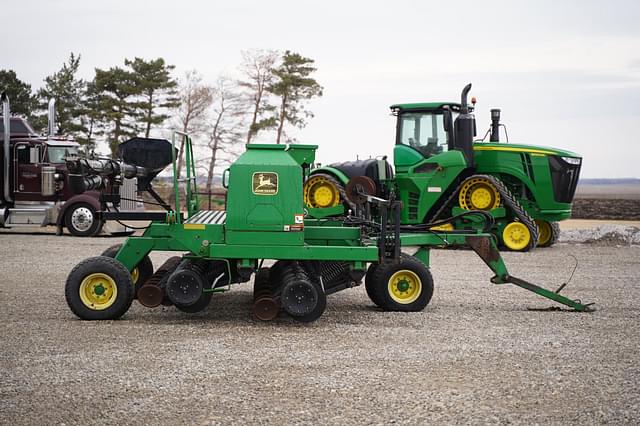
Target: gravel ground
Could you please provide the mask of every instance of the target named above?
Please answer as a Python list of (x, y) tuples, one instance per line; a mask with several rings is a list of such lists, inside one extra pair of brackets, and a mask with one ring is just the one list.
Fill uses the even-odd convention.
[[(464, 250), (433, 251), (432, 267), (436, 288), (431, 304), (421, 313), (384, 313), (373, 307), (362, 286), (330, 296), (324, 317), (311, 325), (301, 325), (283, 317), (270, 324), (250, 320), (251, 286), (245, 283), (224, 294), (217, 294), (206, 312), (189, 316), (172, 308), (146, 309), (136, 303), (120, 321), (84, 322), (76, 319), (66, 305), (63, 289), (67, 274), (76, 263), (123, 239), (115, 238), (84, 239), (43, 234), (1, 233), (0, 244), (4, 252), (0, 262), (0, 424), (195, 424), (260, 423), (264, 424), (511, 423), (637, 424), (640, 420), (640, 364), (638, 360), (640, 305), (640, 247), (566, 243), (527, 254), (505, 253), (512, 274), (552, 288), (567, 279), (577, 258), (579, 266), (565, 293), (597, 304), (598, 311), (590, 314), (552, 311), (529, 311), (528, 307), (545, 308), (554, 304), (513, 286), (494, 286), (488, 281), (492, 274), (472, 252)], [(154, 255), (156, 266), (162, 260)]]

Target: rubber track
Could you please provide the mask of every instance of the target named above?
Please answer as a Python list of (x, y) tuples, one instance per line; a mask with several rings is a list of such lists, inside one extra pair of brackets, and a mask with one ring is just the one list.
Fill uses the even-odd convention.
[(517, 219), (523, 223), (529, 230), (531, 234), (531, 239), (529, 245), (522, 251), (528, 251), (534, 249), (537, 245), (539, 234), (539, 230), (537, 225), (534, 220), (526, 211), (501, 181), (495, 177), (490, 175), (473, 175), (463, 181), (433, 217), (433, 221), (437, 220), (438, 218), (447, 208), (452, 207), (453, 200), (457, 197), (462, 186), (468, 181), (472, 179), (481, 178), (486, 179), (492, 183), (498, 191), (504, 201), (505, 206), (511, 210)]

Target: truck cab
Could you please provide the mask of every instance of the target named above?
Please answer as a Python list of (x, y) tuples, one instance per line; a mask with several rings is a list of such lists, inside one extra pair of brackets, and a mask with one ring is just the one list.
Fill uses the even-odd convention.
[(64, 225), (74, 236), (91, 236), (100, 232), (102, 225), (99, 215), (100, 208), (99, 193), (95, 191), (75, 195), (68, 186), (68, 172), (65, 162), (65, 157), (77, 155), (80, 145), (74, 141), (54, 135), (54, 101), (49, 103), (49, 134), (45, 136), (38, 135), (28, 121), (19, 117), (11, 117), (8, 97), (2, 93), (2, 115), (0, 115), (0, 140), (2, 144), (0, 151), (0, 174), (2, 181), (0, 192), (0, 227), (41, 226), (56, 225), (60, 234)]

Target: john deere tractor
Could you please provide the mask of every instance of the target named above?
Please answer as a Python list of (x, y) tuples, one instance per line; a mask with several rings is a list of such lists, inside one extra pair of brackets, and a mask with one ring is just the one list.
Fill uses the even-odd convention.
[(492, 110), (489, 142), (475, 141), (476, 124), (472, 105), (468, 105), (467, 97), (471, 87), (471, 83), (463, 89), (460, 103), (443, 102), (400, 104), (390, 106), (397, 119), (396, 142), (392, 168), (385, 158), (355, 161), (333, 164), (313, 170), (304, 187), (304, 199), (309, 215), (318, 218), (343, 215), (355, 207), (345, 195), (346, 184), (354, 177), (365, 176), (357, 181), (366, 191), (384, 197), (393, 192), (403, 205), (401, 220), (403, 225), (441, 223), (443, 219), (450, 219), (438, 230), (473, 229), (484, 225), (461, 213), (470, 210), (483, 210), (495, 219), (491, 230), (504, 248), (515, 251), (527, 251), (537, 246), (548, 247), (556, 242), (559, 232), (558, 221), (569, 218), (582, 160), (579, 154), (563, 150), (530, 145), (503, 143), (499, 142), (499, 110)]

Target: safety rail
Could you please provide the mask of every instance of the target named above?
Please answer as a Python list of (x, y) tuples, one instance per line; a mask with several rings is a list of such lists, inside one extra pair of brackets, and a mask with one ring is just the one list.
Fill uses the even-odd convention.
[[(181, 212), (180, 194), (180, 190), (179, 186), (180, 182), (185, 182), (185, 201), (187, 212), (187, 217), (190, 217), (199, 210), (199, 204), (197, 188), (195, 163), (192, 145), (192, 140), (189, 134), (174, 129), (172, 136), (173, 181), (175, 201), (175, 212)], [(176, 139), (177, 136), (181, 136), (184, 140), (184, 150), (185, 160), (186, 178), (181, 178), (177, 174)], [(176, 223), (181, 223), (182, 219), (181, 214), (176, 214)], [(183, 152), (178, 152), (179, 156), (183, 155)]]

